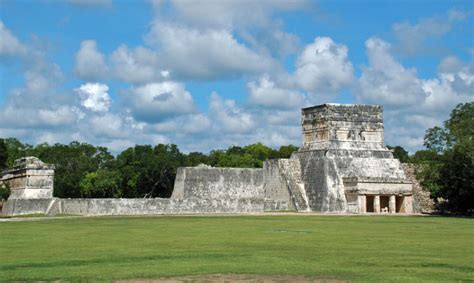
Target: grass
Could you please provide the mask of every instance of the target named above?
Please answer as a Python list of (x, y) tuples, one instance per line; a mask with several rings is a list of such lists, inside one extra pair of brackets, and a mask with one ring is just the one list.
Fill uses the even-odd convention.
[(331, 278), (358, 281), (474, 281), (474, 219), (431, 217), (377, 216), (321, 216), (273, 215), (269, 216), (157, 217), (103, 217), (44, 220), (0, 223), (0, 281), (29, 280), (108, 281), (116, 279), (150, 278), (222, 273), (276, 275), (302, 275), (314, 278)]

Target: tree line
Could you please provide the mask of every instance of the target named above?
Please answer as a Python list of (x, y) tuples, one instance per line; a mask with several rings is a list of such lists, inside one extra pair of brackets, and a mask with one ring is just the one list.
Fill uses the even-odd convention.
[[(258, 143), (242, 147), (232, 146), (224, 150), (213, 150), (207, 154), (200, 152), (182, 153), (175, 144), (141, 145), (127, 148), (115, 157), (106, 148), (85, 143), (73, 142), (67, 145), (61, 144), (49, 145), (45, 143), (34, 146), (23, 143), (14, 138), (0, 139), (0, 170), (11, 167), (16, 159), (26, 156), (35, 156), (47, 163), (55, 164), (56, 168), (55, 174), (54, 195), (63, 198), (117, 198), (170, 197), (173, 189), (176, 172), (178, 167), (204, 164), (216, 167), (232, 167), (261, 168), (264, 160), (278, 158), (287, 158), (299, 148), (292, 145), (282, 146), (277, 150)], [(430, 192), (440, 211), (464, 214), (474, 214), (474, 102), (458, 104), (452, 111), (449, 118), (441, 127), (437, 126), (427, 130), (424, 139), (426, 149), (420, 150), (411, 155), (401, 146), (387, 146), (392, 150), (394, 157), (405, 163), (411, 163), (416, 165), (418, 177), (423, 187)]]
[(291, 145), (282, 146), (278, 149), (274, 149), (259, 143), (248, 145), (244, 147), (232, 146), (225, 150), (212, 150), (208, 155), (201, 152), (182, 153), (175, 144), (137, 145), (126, 149), (114, 157), (107, 148), (75, 141), (68, 144), (59, 144), (50, 145), (45, 143), (34, 146), (22, 142), (15, 138), (8, 138), (0, 140), (0, 170), (12, 167), (15, 160), (27, 156), (34, 156), (47, 163), (55, 164), (54, 195), (61, 198), (117, 198), (170, 197), (173, 190), (177, 167), (192, 166), (204, 164), (216, 167), (228, 167), (261, 168), (264, 160), (278, 158), (288, 158), (298, 147)]

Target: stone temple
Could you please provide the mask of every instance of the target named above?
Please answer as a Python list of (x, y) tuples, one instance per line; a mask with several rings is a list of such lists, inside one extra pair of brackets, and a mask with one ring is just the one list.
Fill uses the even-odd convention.
[(400, 163), (384, 145), (383, 106), (363, 105), (352, 105), (325, 104), (302, 109), (302, 120), (303, 146), (287, 160), (274, 160), (266, 162), (265, 167), (272, 167), (271, 171), (276, 178), (281, 178), (281, 182), (270, 182), (265, 184), (267, 196), (271, 198), (274, 192), (280, 196), (286, 182), (286, 188), (293, 201), (291, 204), (299, 211), (338, 212), (361, 213), (369, 212), (412, 213), (412, 184), (406, 178)]
[(383, 107), (374, 105), (354, 105), (325, 104), (302, 109), (302, 126), (303, 146), (288, 159), (265, 160), (263, 168), (256, 169), (236, 168), (215, 168), (208, 166), (186, 167), (178, 169), (172, 196), (168, 199), (161, 198), (143, 199), (62, 199), (53, 197), (52, 179), (54, 172), (52, 167), (34, 158), (27, 158), (19, 161), (13, 170), (5, 171), (0, 182), (9, 184), (12, 191), (10, 198), (3, 206), (2, 213), (6, 215), (17, 215), (34, 213), (55, 214), (100, 215), (177, 214), (206, 213), (257, 213), (268, 211), (295, 210), (299, 212), (344, 213), (413, 213), (414, 205), (412, 183), (408, 181), (400, 163), (384, 145)]

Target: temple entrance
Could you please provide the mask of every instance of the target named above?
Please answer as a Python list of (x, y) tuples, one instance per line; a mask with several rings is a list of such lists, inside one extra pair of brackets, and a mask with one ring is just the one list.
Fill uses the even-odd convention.
[(366, 212), (371, 213), (375, 212), (374, 211), (374, 196), (372, 195), (366, 195)]
[(405, 213), (405, 206), (403, 205), (404, 203), (404, 196), (397, 196), (396, 199), (396, 213)]
[(389, 211), (389, 196), (380, 196), (380, 211), (386, 213), (390, 212)]

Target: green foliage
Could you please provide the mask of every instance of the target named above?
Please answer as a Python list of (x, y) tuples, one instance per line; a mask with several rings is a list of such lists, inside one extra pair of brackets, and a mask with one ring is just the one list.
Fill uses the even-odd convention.
[(445, 160), (442, 166), (439, 167), (439, 180), (438, 178), (439, 189), (436, 195), (447, 200), (444, 204), (446, 209), (463, 214), (471, 214), (474, 210), (474, 169), (473, 158), (469, 154), (457, 147), (444, 153)]
[(80, 184), (82, 180), (88, 173), (96, 171), (102, 168), (106, 168), (108, 163), (113, 161), (113, 156), (103, 147), (96, 147), (86, 143), (72, 142), (68, 145), (56, 144), (52, 146), (44, 144), (37, 146), (32, 150), (31, 155), (36, 156), (46, 163), (50, 163), (56, 165), (54, 184), (54, 195), (58, 197), (82, 198), (87, 196), (86, 192), (82, 191)]
[(149, 145), (138, 145), (132, 148), (127, 149), (117, 156), (117, 168), (122, 175), (121, 185), (124, 197), (170, 197), (173, 189), (177, 168), (186, 165), (186, 156), (180, 152), (176, 145), (167, 145), (159, 144), (153, 148)]
[(452, 111), (449, 119), (444, 122), (444, 128), (436, 127), (428, 129), (425, 136), (424, 143), (428, 150), (417, 152), (411, 160), (423, 165), (420, 176), (422, 180), (422, 185), (429, 189), (432, 195), (439, 203), (439, 208), (446, 209), (451, 212), (465, 214), (472, 214), (474, 210), (474, 142), (474, 102), (471, 102), (457, 105)]
[(292, 154), (292, 153), (297, 151), (298, 149), (299, 148), (293, 145), (287, 145), (285, 146), (281, 146), (278, 151), (279, 154), (279, 158), (289, 158)]
[(396, 157), (400, 162), (404, 163), (408, 162), (409, 158), (408, 150), (407, 152), (403, 147), (399, 146), (394, 146), (394, 147), (387, 145), (387, 148), (391, 150), (395, 159)]
[(423, 144), (427, 149), (432, 150), (438, 153), (442, 152), (451, 146), (451, 141), (450, 136), (446, 129), (436, 126), (427, 130), (424, 138), (424, 142)]
[(83, 197), (90, 198), (116, 198), (121, 197), (120, 182), (121, 180), (119, 171), (113, 170), (108, 170), (100, 169), (94, 172), (87, 173), (80, 183), (80, 187)]
[(29, 151), (32, 149), (32, 146), (28, 144), (24, 144), (19, 141), (18, 139), (14, 138), (8, 138), (4, 140), (7, 148), (7, 158), (6, 167), (10, 169), (13, 165), (14, 161), (20, 158), (28, 156)]
[(187, 158), (186, 165), (189, 166), (196, 166), (200, 164), (210, 164), (210, 161), (209, 156), (204, 154), (200, 152), (192, 152), (188, 154), (186, 158)]
[(415, 153), (415, 154), (409, 157), (409, 161), (412, 163), (419, 164), (436, 161), (440, 162), (442, 158), (442, 156), (438, 154), (435, 150), (420, 150), (416, 152)]
[(6, 168), (7, 168), (8, 153), (6, 144), (3, 138), (0, 138), (0, 171)]
[(8, 185), (9, 184), (0, 184), (0, 201), (4, 201), (7, 200), (11, 193), (11, 191)]

